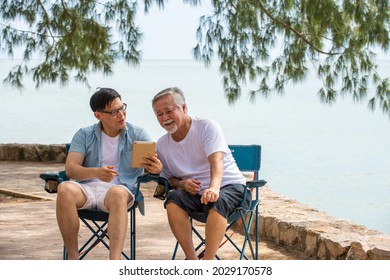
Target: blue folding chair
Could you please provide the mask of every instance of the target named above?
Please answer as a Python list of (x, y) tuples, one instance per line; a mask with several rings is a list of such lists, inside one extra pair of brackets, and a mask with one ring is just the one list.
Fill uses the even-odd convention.
[[(90, 231), (91, 235), (79, 249), (80, 259), (83, 259), (94, 247), (100, 243), (104, 245), (109, 251), (109, 244), (104, 240), (109, 238), (107, 231), (107, 226), (109, 215), (106, 211), (83, 209), (84, 210), (77, 210), (79, 218)], [(130, 244), (129, 253), (122, 252), (122, 256), (128, 260), (136, 260), (136, 208), (139, 206), (137, 202), (128, 210), (130, 217)], [(53, 183), (57, 185), (62, 182), (69, 180), (63, 170), (59, 172), (51, 172), (40, 174), (40, 176), (45, 182), (45, 190), (51, 193), (57, 193), (57, 189), (49, 186)], [(164, 181), (159, 177), (151, 174), (145, 174), (137, 177), (135, 198), (137, 198), (140, 194), (140, 187), (142, 183), (146, 183), (151, 181), (155, 181), (159, 184), (163, 186), (168, 190), (168, 183)], [(63, 252), (63, 260), (68, 258), (66, 247), (64, 245)], [(68, 152), (71, 144), (66, 144), (66, 155)]]
[[(259, 175), (261, 164), (261, 145), (229, 145), (229, 147), (240, 171), (244, 173), (249, 172), (253, 173), (253, 180), (248, 181), (246, 184), (247, 189), (251, 189), (251, 192), (255, 191), (255, 194), (252, 193), (252, 202), (249, 209), (246, 209), (242, 207), (247, 191), (245, 188), (244, 193), (244, 197), (240, 204), (228, 217), (228, 225), (225, 232), (226, 241), (222, 242), (221, 247), (225, 242), (229, 241), (238, 252), (240, 255), (239, 259), (251, 259), (245, 253), (247, 245), (249, 246), (251, 255), (250, 255), (253, 260), (258, 260), (259, 255), (258, 248), (259, 239), (258, 228), (258, 221), (260, 198), (258, 189), (268, 183), (264, 180), (259, 180)], [(195, 248), (198, 253), (199, 259), (204, 254), (204, 250), (200, 250), (205, 244), (205, 239), (194, 226), (193, 220), (203, 223), (206, 223), (206, 218), (203, 213), (195, 213), (190, 215), (190, 219), (192, 224), (192, 232), (199, 238), (200, 242)], [(241, 224), (244, 231), (244, 239), (241, 246), (237, 244), (233, 240), (228, 234), (227, 231)], [(255, 219), (255, 223), (253, 232), (255, 237), (254, 242), (255, 248), (253, 248), (251, 234), (251, 230), (253, 219)], [(172, 258), (175, 260), (179, 245), (177, 241)], [(216, 254), (215, 258), (220, 259), (220, 257)]]

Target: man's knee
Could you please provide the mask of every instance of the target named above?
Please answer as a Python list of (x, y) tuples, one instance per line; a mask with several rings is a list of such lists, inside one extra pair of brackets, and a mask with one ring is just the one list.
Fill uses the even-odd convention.
[(73, 198), (78, 195), (82, 192), (80, 188), (74, 184), (70, 182), (62, 182), (59, 186), (57, 190), (57, 200), (60, 199), (69, 199)]
[(56, 201), (57, 205), (62, 205), (67, 206), (75, 204), (78, 208), (82, 206), (86, 201), (87, 199), (80, 187), (70, 182), (62, 182), (59, 186), (57, 192), (57, 197)]
[(127, 190), (123, 188), (118, 186), (115, 186), (110, 188), (107, 192), (105, 199), (105, 203), (107, 207), (107, 208), (115, 204), (126, 205), (132, 200), (132, 196), (130, 194)]
[(188, 194), (185, 191), (181, 190), (176, 190), (172, 192), (171, 192), (168, 194), (164, 204), (164, 206), (166, 209), (168, 211), (176, 209), (185, 211), (185, 209), (184, 209), (187, 203), (187, 198)]
[(166, 202), (168, 203), (172, 201), (186, 201), (186, 197), (188, 196), (188, 193), (183, 190), (175, 190), (167, 194)]
[(181, 219), (188, 219), (189, 217), (189, 213), (184, 209), (175, 203), (174, 202), (170, 202), (166, 204), (166, 209), (167, 215), (169, 220), (176, 219), (174, 220)]
[(224, 215), (221, 214), (218, 210), (214, 208), (210, 208), (208, 211), (208, 215), (206, 216), (210, 217), (211, 215), (211, 217), (220, 218), (226, 219)]
[(174, 202), (172, 201), (168, 202), (166, 204), (166, 209), (168, 212), (173, 211), (173, 212), (178, 211), (184, 211), (181, 207)]

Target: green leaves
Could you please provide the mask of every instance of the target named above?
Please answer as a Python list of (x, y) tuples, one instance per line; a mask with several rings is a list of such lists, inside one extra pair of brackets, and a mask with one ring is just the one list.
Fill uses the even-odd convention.
[[(354, 102), (368, 100), (369, 109), (379, 108), (389, 116), (390, 91), (389, 78), (377, 74), (374, 49), (378, 49), (386, 53), (389, 49), (390, 9), (388, 0), (227, 0), (211, 0), (211, 13), (201, 17), (196, 35), (198, 43), (193, 50), (194, 57), (208, 66), (214, 58), (218, 59), (223, 86), (229, 103), (233, 103), (241, 97), (244, 86), (250, 85), (249, 95), (252, 102), (258, 95), (266, 97), (273, 93), (284, 94), (287, 84), (304, 82), (310, 70), (315, 72), (322, 85), (318, 92), (319, 97), (323, 102), (332, 103), (341, 95), (350, 95)], [(153, 4), (163, 10), (166, 0), (111, 0), (103, 1), (83, 0), (79, 1), (43, 0), (38, 1), (4, 0), (0, 6), (0, 51), (11, 56), (16, 48), (23, 48), (24, 60), (11, 71), (4, 81), (16, 87), (22, 87), (22, 77), (31, 74), (37, 86), (46, 83), (59, 82), (66, 85), (72, 72), (75, 80), (88, 84), (87, 75), (92, 71), (99, 71), (108, 75), (112, 73), (111, 67), (118, 56), (132, 65), (140, 64), (141, 53), (138, 47), (143, 35), (135, 22), (139, 2), (143, 4), (143, 11), (147, 13)], [(30, 68), (28, 61), (36, 55), (43, 56), (40, 64)], [(195, 6), (201, 4), (201, 0), (183, 0), (183, 2)]]
[[(388, 78), (383, 79), (376, 73), (375, 55), (372, 51), (373, 48), (379, 48), (386, 52), (389, 48), (389, 24), (390, 12), (389, 1), (377, 0), (319, 0), (315, 1), (305, 0), (242, 1), (238, 0), (222, 1), (213, 1), (214, 11), (201, 19), (198, 31), (198, 43), (194, 50), (195, 58), (209, 64), (215, 53), (220, 61), (220, 70), (223, 77), (224, 89), (231, 103), (241, 96), (241, 89), (249, 80), (258, 87), (250, 91), (251, 101), (259, 94), (267, 97), (272, 91), (283, 95), (285, 87), (288, 83), (304, 82), (309, 71), (314, 68), (323, 86), (317, 93), (323, 102), (334, 103), (338, 96), (350, 94), (355, 101), (361, 101), (371, 96), (369, 103), (370, 108), (380, 107), (384, 113), (389, 114), (390, 92)], [(377, 87), (376, 93), (370, 87)]]
[[(22, 87), (22, 77), (31, 74), (38, 88), (42, 83), (50, 83), (59, 82), (65, 85), (69, 80), (70, 73), (74, 73), (74, 80), (88, 84), (87, 75), (92, 71), (99, 71), (107, 75), (112, 73), (112, 66), (116, 57), (121, 57), (130, 64), (138, 64), (140, 60), (140, 52), (137, 48), (142, 35), (134, 23), (134, 19), (137, 8), (136, 2), (130, 2), (126, 0), (99, 2), (89, 0), (77, 1), (4, 1), (0, 7), (1, 29), (1, 40), (0, 51), (5, 52), (12, 56), (15, 48), (22, 47), (24, 56), (20, 65), (12, 69), (4, 81), (16, 87)], [(43, 57), (38, 65), (30, 68), (29, 62), (34, 56)]]

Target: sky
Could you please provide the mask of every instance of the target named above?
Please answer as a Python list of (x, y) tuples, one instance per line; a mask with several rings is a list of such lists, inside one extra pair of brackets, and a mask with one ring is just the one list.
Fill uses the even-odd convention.
[(155, 4), (147, 15), (144, 14), (143, 10), (138, 11), (138, 17), (137, 22), (145, 36), (139, 48), (142, 50), (144, 59), (192, 59), (192, 49), (196, 44), (196, 30), (199, 23), (199, 19), (202, 15), (206, 14), (211, 10), (211, 6), (207, 3), (203, 3), (199, 6), (194, 7), (177, 0), (173, 1), (167, 1), (165, 8), (161, 11)]

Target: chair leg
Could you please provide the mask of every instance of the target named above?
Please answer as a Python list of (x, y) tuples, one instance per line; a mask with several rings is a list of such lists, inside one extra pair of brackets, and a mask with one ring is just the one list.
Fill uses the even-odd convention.
[[(200, 243), (195, 247), (195, 251), (198, 252), (198, 250), (206, 244), (206, 239), (198, 232), (194, 226), (192, 226), (192, 232), (197, 236), (200, 241)], [(198, 257), (200, 260), (203, 256), (205, 252), (205, 249), (204, 249), (199, 253), (198, 253)], [(220, 260), (220, 258), (216, 253), (215, 258), (218, 260)], [(191, 225), (193, 220), (191, 218)]]
[(135, 260), (136, 258), (136, 216), (135, 209), (131, 209), (130, 212), (130, 258), (131, 260)]
[[(245, 254), (245, 250), (248, 244), (250, 250), (251, 256), (253, 260), (258, 260), (258, 235), (255, 229), (255, 246), (253, 246), (252, 241), (250, 234), (250, 229), (252, 224), (255, 211), (249, 211), (249, 218), (247, 223), (245, 220), (245, 213), (241, 212), (240, 215), (240, 219), (236, 221), (236, 222), (229, 224), (227, 228), (226, 227), (225, 237), (240, 254), (240, 260), (244, 259), (249, 260), (249, 257)], [(227, 231), (235, 225), (239, 220), (241, 220), (245, 232), (243, 244), (241, 248), (232, 240), (230, 236), (228, 236)], [(204, 246), (206, 241), (200, 233), (192, 226), (192, 232), (199, 238), (200, 242), (195, 248), (196, 252)], [(179, 246), (179, 242), (176, 242), (172, 258), (172, 260), (175, 260)], [(202, 256), (206, 250), (203, 249), (199, 254), (198, 252), (198, 257)], [(214, 257), (220, 261), (220, 257), (217, 255)], [(257, 229), (257, 224), (255, 228)]]
[(172, 260), (175, 260), (176, 259), (176, 255), (178, 250), (179, 244), (179, 242), (177, 241), (175, 246), (172, 258)]
[[(200, 248), (204, 246), (206, 241), (200, 233), (192, 226), (192, 232), (197, 236), (200, 241), (200, 242), (195, 248), (196, 253)], [(204, 249), (199, 253), (198, 254), (198, 258), (202, 258), (205, 252), (205, 249)], [(220, 257), (216, 256), (217, 259), (220, 259), (218, 258)]]
[[(84, 224), (88, 227), (93, 234), (92, 235), (84, 245), (79, 249), (80, 259), (83, 259), (100, 241), (109, 251), (109, 245), (105, 242), (104, 238), (107, 237), (105, 238), (109, 239), (106, 228), (107, 222), (105, 222), (101, 225), (99, 225), (96, 221), (92, 221), (92, 222), (96, 227), (96, 231), (86, 220), (82, 219), (81, 219)], [(90, 243), (93, 241), (92, 245)], [(83, 249), (88, 248), (85, 250)]]
[(63, 260), (68, 260), (68, 255), (67, 250), (65, 245), (63, 245)]
[[(192, 228), (193, 231), (198, 237), (201, 241), (195, 249), (196, 253), (205, 243), (205, 240), (198, 232), (195, 228)], [(179, 242), (176, 242), (176, 243), (173, 254), (172, 259), (173, 260), (177, 259), (176, 258), (176, 256), (179, 246)], [(202, 257), (204, 254), (205, 250), (203, 250), (198, 254), (198, 258), (202, 258)], [(219, 256), (216, 255), (216, 257), (218, 260), (220, 259)]]
[[(256, 188), (256, 199), (257, 203), (255, 207), (255, 231), (254, 229), (255, 235), (255, 260), (258, 260), (259, 256), (259, 251), (258, 247), (259, 241), (259, 236), (258, 232), (259, 224), (259, 207), (260, 201), (259, 196), (260, 196), (259, 192), (259, 188)], [(257, 172), (256, 175), (258, 175)]]
[(246, 244), (247, 242), (249, 245), (252, 257), (252, 259), (256, 260), (255, 256), (251, 240), (250, 233), (250, 227), (252, 223), (253, 213), (251, 211), (249, 220), (248, 225), (246, 225), (245, 218), (245, 217), (241, 212), (241, 217), (245, 233), (245, 237), (242, 248), (240, 257), (240, 261), (245, 255), (246, 260), (245, 252)]
[(258, 260), (259, 258), (259, 247), (258, 249), (259, 239), (258, 229), (259, 223), (259, 211), (258, 206), (259, 208), (258, 204), (255, 209), (255, 231), (254, 229), (255, 235), (255, 258), (253, 259)]
[[(245, 255), (245, 251), (246, 245), (247, 236), (245, 233), (244, 240), (243, 244), (241, 248), (232, 240), (230, 236), (227, 235), (227, 233), (225, 233), (225, 237), (236, 250), (240, 253), (240, 258), (238, 259), (242, 260), (242, 258), (249, 260), (249, 258)], [(231, 224), (227, 230), (231, 228), (235, 223), (233, 224)], [(253, 257), (253, 254), (252, 255)]]
[[(225, 233), (225, 237), (231, 244), (240, 254), (240, 260), (244, 259), (249, 260), (249, 259), (247, 255), (246, 257), (245, 250), (248, 243), (250, 249), (251, 255), (253, 260), (257, 260), (257, 256), (254, 249), (252, 244), (252, 240), (250, 236), (250, 229), (252, 224), (254, 211), (249, 211), (249, 216), (248, 223), (245, 222), (245, 213), (241, 212), (240, 215), (240, 219), (235, 222), (230, 224), (227, 228)], [(226, 232), (236, 224), (241, 220), (244, 231), (244, 239), (242, 247), (240, 249), (238, 246), (227, 234)], [(258, 239), (255, 239), (255, 246), (258, 247)], [(256, 237), (257, 235), (257, 230), (256, 232)]]
[[(105, 238), (109, 239), (107, 232), (107, 227), (108, 221), (87, 219), (83, 217), (79, 217), (85, 226), (89, 229), (92, 234), (89, 238), (78, 251), (80, 260), (84, 258), (96, 245), (101, 242), (109, 251), (111, 246), (105, 241)], [(135, 220), (135, 209), (130, 209), (130, 255), (127, 255), (123, 250), (121, 254), (124, 258), (128, 260), (130, 259), (135, 260), (136, 246), (136, 238), (135, 231), (136, 233)], [(68, 253), (66, 248), (64, 244), (63, 253), (63, 259), (66, 260), (68, 259)], [(103, 222), (96, 222), (101, 221)]]
[[(192, 232), (199, 238), (200, 242), (195, 248), (196, 253), (204, 244), (205, 246), (205, 240), (200, 233), (196, 230), (194, 226), (192, 226)], [(176, 242), (176, 243), (172, 257), (172, 260), (174, 260), (176, 259), (176, 255), (179, 247), (179, 242)], [(202, 250), (198, 255), (198, 258), (201, 258), (203, 255), (205, 251), (206, 250)], [(190, 217), (191, 224), (191, 226), (193, 221)], [(217, 257), (216, 255), (217, 259), (219, 259), (218, 255)]]

